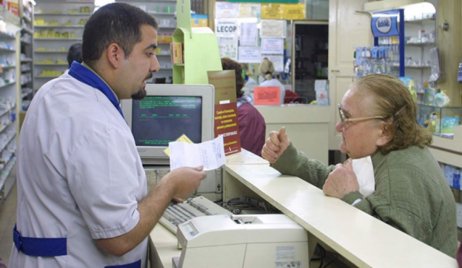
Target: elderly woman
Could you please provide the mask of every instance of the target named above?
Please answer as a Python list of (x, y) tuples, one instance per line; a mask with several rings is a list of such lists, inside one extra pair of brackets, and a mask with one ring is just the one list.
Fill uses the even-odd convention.
[(455, 201), (438, 164), (427, 147), (431, 142), (431, 134), (416, 123), (416, 107), (408, 90), (398, 79), (384, 75), (370, 75), (357, 80), (345, 94), (339, 107), (340, 120), (336, 125), (336, 131), (342, 135), (341, 151), (353, 159), (357, 159), (370, 156), (372, 161), (375, 184), (375, 191), (366, 197), (359, 192), (358, 180), (353, 170), (351, 161), (333, 166), (326, 166), (318, 161), (308, 158), (291, 144), (284, 129), (270, 133), (262, 150), (262, 157), (270, 161), (273, 166), (282, 173), (297, 176), (323, 189), (326, 195), (342, 199), (344, 201), (431, 246), (455, 258), (457, 243), (457, 234)]

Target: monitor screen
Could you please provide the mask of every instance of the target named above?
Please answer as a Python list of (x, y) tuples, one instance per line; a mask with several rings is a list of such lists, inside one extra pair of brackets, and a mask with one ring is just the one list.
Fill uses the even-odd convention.
[(170, 141), (175, 140), (184, 133), (195, 143), (201, 143), (201, 130), (202, 96), (147, 96), (142, 100), (136, 100), (132, 101), (132, 131), (137, 146), (167, 146)]
[(169, 165), (169, 158), (163, 151), (168, 147), (168, 143), (175, 140), (184, 134), (195, 143), (206, 141), (214, 138), (214, 87), (209, 85), (157, 84), (146, 84), (147, 96), (141, 100), (123, 100), (121, 103), (125, 118), (132, 131), (141, 158), (144, 165)]

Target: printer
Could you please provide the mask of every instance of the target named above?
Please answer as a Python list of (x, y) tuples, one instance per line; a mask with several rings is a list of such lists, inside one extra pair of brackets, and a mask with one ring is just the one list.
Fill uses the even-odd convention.
[(182, 248), (181, 255), (173, 258), (172, 265), (177, 268), (202, 267), (240, 268), (245, 267), (251, 267), (300, 268), (309, 266), (308, 253), (308, 242), (306, 230), (283, 214), (258, 214), (256, 215), (213, 215), (197, 217), (178, 225), (177, 233), (178, 241)]

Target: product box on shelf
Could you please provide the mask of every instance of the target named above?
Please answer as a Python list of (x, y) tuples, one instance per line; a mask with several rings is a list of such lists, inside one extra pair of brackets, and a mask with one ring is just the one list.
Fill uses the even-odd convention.
[(439, 107), (431, 105), (418, 104), (417, 108), (418, 120), (419, 124), (430, 129), (433, 134), (439, 136), (447, 138), (454, 138), (454, 128), (461, 124), (462, 112), (462, 106), (453, 106)]

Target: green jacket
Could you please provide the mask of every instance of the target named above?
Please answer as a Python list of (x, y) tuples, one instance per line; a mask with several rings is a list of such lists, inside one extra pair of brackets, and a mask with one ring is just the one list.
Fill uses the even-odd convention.
[[(371, 156), (374, 170), (375, 184), (375, 191), (365, 199), (359, 192), (353, 192), (346, 195), (342, 200), (350, 204), (359, 198), (364, 199), (354, 206), (450, 256), (455, 257), (457, 242), (456, 207), (453, 195), (438, 164), (428, 149), (412, 146), (406, 149), (393, 151), (385, 155), (379, 152)], [(321, 189), (330, 171), (334, 170), (334, 166), (328, 166), (316, 160), (309, 159), (291, 144), (279, 159), (272, 166), (284, 174), (297, 176)]]

